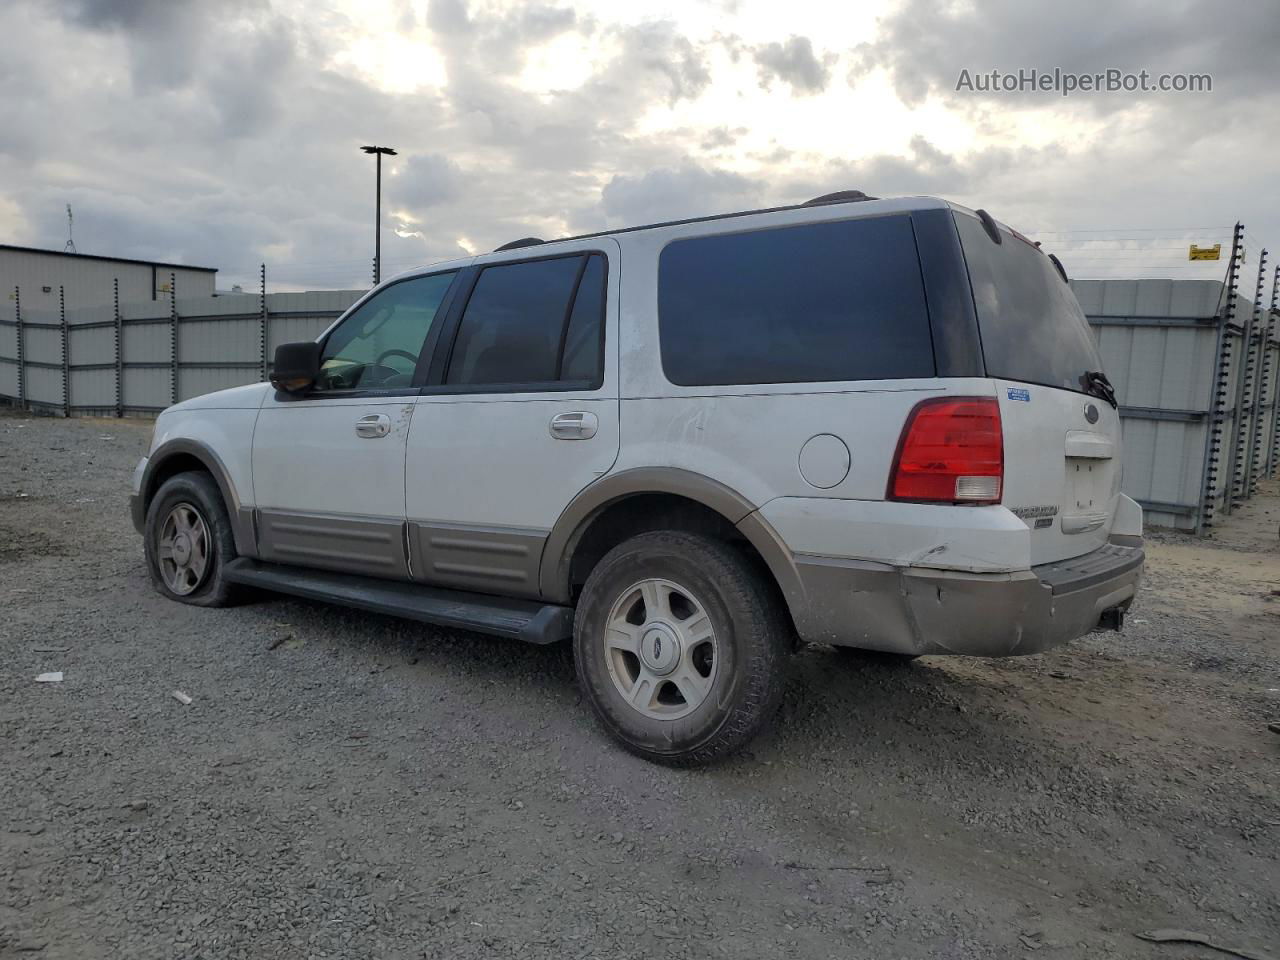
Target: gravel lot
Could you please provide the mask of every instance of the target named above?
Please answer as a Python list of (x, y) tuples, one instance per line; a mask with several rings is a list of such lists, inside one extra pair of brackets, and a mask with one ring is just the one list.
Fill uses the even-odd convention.
[[(0, 413), (0, 957), (262, 957), (1207, 957), (1207, 948), (1144, 943), (1134, 932), (1175, 926), (1280, 956), (1280, 738), (1265, 729), (1280, 713), (1280, 495), (1257, 497), (1207, 544), (1171, 534), (1152, 538), (1146, 586), (1123, 634), (1095, 634), (1053, 654), (1003, 661), (926, 658), (902, 669), (850, 662), (821, 647), (796, 656), (781, 716), (750, 753), (708, 771), (676, 772), (637, 761), (604, 739), (576, 694), (566, 650), (517, 645), (299, 601), (272, 599), (221, 611), (168, 603), (151, 590), (125, 504), (130, 473), (150, 434), (146, 422), (24, 418)], [(62, 684), (32, 682), (51, 670), (65, 671)]]

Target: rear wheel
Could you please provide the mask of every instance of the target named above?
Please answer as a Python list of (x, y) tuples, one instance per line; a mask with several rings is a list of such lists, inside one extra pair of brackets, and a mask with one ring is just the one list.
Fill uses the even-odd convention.
[(207, 473), (187, 472), (169, 478), (157, 492), (148, 507), (144, 540), (146, 557), (153, 584), (162, 595), (179, 602), (202, 606), (224, 606), (235, 600), (236, 588), (224, 578), (225, 565), (236, 556), (230, 520), (216, 484)]
[(781, 697), (790, 638), (788, 621), (771, 586), (744, 557), (726, 543), (702, 536), (667, 531), (640, 535), (616, 547), (598, 563), (585, 585), (575, 620), (575, 662), (580, 685), (607, 731), (628, 750), (653, 761), (680, 766), (700, 765), (721, 758), (753, 738), (774, 713)]

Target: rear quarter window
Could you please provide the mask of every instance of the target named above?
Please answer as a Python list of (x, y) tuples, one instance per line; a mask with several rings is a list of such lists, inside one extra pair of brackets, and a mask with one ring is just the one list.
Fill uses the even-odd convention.
[(658, 285), (659, 328), (663, 371), (672, 383), (688, 386), (890, 379), (934, 376), (935, 368), (927, 306), (911, 222), (907, 215), (794, 226), (673, 241), (660, 254)]

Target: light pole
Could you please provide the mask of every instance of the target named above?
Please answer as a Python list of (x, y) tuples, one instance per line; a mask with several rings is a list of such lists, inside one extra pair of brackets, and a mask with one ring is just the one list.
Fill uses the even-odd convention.
[(380, 281), (380, 221), (381, 199), (381, 163), (382, 155), (394, 156), (398, 153), (392, 148), (383, 146), (365, 145), (360, 149), (367, 154), (375, 155), (376, 161), (376, 196), (375, 219), (375, 250), (373, 280), (375, 287)]

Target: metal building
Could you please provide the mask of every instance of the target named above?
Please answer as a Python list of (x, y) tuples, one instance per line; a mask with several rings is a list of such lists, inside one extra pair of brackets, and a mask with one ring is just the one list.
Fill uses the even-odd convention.
[[(128, 303), (166, 299), (171, 281), (177, 284), (179, 297), (213, 296), (217, 269), (23, 247), (0, 244), (0, 300), (10, 301), (20, 294), (23, 310), (57, 312), (61, 307), (71, 311), (112, 306), (115, 295), (114, 281), (119, 280), (119, 300)], [(60, 305), (60, 295), (66, 302)]]

